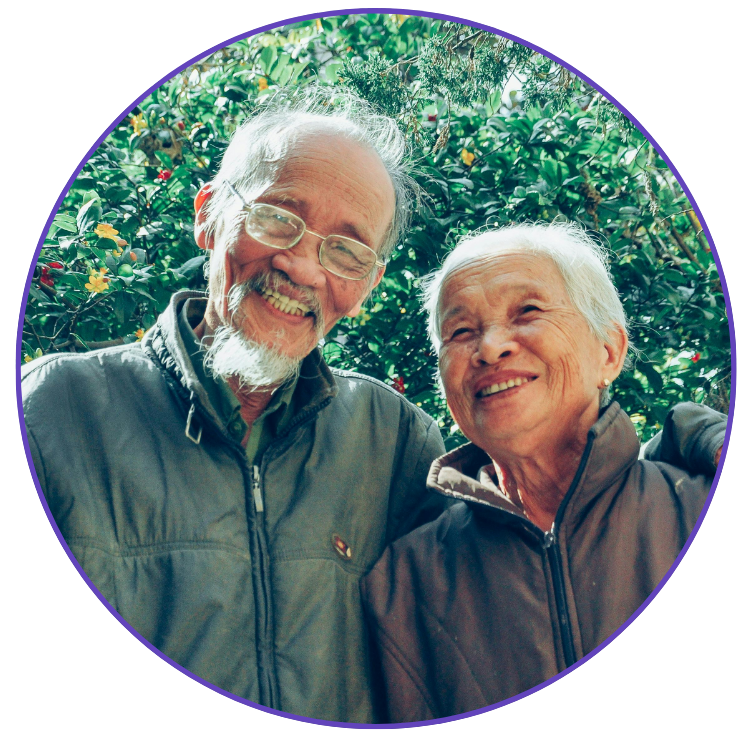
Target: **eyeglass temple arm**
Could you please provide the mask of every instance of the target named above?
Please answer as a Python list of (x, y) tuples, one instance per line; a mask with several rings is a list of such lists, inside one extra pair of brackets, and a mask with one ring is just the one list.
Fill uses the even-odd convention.
[(243, 204), (243, 205), (247, 205), (244, 199), (240, 194), (229, 181), (225, 179), (223, 182), (230, 190)]

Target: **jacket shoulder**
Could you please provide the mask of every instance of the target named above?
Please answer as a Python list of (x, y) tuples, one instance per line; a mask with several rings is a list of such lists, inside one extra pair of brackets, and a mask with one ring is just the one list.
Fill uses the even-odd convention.
[(21, 387), (25, 414), (27, 418), (34, 405), (43, 402), (47, 408), (78, 398), (84, 399), (101, 385), (108, 391), (117, 387), (117, 383), (124, 385), (122, 375), (127, 371), (129, 380), (140, 380), (143, 376), (159, 369), (139, 344), (135, 343), (80, 353), (58, 353), (45, 356), (21, 366)]
[(711, 490), (713, 477), (702, 474), (691, 474), (687, 471), (672, 464), (641, 459), (634, 464), (630, 471), (627, 483), (634, 489), (633, 496), (641, 499), (641, 503), (648, 503), (656, 513), (671, 507), (679, 518), (685, 521), (690, 531), (696, 522)]
[(412, 403), (392, 387), (373, 377), (356, 372), (331, 368), (334, 377), (339, 390), (339, 397), (345, 401), (367, 399), (384, 407), (403, 412), (417, 419), (427, 428), (435, 424), (434, 420), (421, 409)]

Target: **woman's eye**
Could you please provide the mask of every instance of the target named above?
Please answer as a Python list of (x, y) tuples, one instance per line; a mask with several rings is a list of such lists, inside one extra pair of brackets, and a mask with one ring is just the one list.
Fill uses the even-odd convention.
[(454, 330), (451, 334), (449, 338), (452, 340), (463, 335), (471, 332), (471, 329), (466, 327), (462, 327)]
[(541, 309), (534, 305), (526, 305), (521, 308), (521, 313), (524, 314), (535, 311), (541, 311), (539, 310)]

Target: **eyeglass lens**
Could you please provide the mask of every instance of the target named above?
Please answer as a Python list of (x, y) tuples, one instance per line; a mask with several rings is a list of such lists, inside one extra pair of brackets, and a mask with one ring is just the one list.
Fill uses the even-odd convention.
[[(262, 204), (255, 204), (248, 208), (245, 225), (248, 234), (263, 244), (281, 249), (287, 249), (295, 245), (303, 235), (305, 228), (303, 221), (295, 215), (282, 209)], [(322, 242), (320, 249), (320, 260), (322, 265), (330, 271), (340, 276), (354, 280), (362, 279), (369, 274), (376, 262), (376, 256), (370, 249), (351, 239), (336, 235), (331, 235)]]

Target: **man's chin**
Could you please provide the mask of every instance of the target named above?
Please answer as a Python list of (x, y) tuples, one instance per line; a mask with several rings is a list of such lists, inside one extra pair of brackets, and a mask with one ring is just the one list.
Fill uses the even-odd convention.
[(238, 381), (240, 389), (253, 390), (279, 386), (293, 379), (298, 375), (303, 357), (289, 352), (277, 341), (272, 342), (251, 338), (243, 331), (225, 327), (215, 330), (211, 343), (206, 348), (204, 364), (215, 379), (229, 380), (234, 379)]

